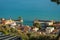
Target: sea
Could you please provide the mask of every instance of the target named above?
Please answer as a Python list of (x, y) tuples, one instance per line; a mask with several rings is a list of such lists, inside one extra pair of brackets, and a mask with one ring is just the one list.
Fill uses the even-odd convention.
[(55, 3), (57, 2), (53, 2), (50, 0), (0, 0), (0, 18), (4, 18), (9, 19), (11, 17), (13, 19), (18, 19), (18, 17), (22, 17), (24, 21), (24, 25), (31, 25), (32, 26), (33, 25), (33, 21), (34, 19), (45, 20), (53, 20), (60, 21), (60, 4)]

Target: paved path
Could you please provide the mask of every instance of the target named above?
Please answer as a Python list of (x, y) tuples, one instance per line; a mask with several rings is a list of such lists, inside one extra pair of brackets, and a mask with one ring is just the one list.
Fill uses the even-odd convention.
[(23, 40), (21, 38), (16, 36), (10, 35), (0, 35), (0, 40), (18, 40), (16, 39)]

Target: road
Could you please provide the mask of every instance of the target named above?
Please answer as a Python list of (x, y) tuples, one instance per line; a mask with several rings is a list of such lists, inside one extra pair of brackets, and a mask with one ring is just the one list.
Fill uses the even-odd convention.
[(0, 35), (0, 40), (22, 40), (21, 37), (19, 37), (11, 35)]

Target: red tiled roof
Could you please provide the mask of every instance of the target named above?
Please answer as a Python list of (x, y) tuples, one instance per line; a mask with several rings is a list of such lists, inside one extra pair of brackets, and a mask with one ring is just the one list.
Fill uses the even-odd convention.
[(60, 24), (53, 24), (53, 26), (60, 26)]

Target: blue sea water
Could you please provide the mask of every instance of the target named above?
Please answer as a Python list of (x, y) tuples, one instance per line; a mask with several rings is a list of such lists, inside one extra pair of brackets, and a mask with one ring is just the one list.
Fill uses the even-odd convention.
[[(55, 4), (57, 3), (51, 2), (51, 0), (0, 0), (0, 18), (4, 18), (2, 17), (9, 19), (10, 15), (12, 19), (16, 19), (20, 16), (22, 16), (24, 20), (25, 23), (23, 24), (27, 24), (31, 25), (32, 21), (37, 18), (37, 19), (48, 20), (55, 20), (60, 21), (60, 5)], [(31, 23), (30, 24), (30, 22), (31, 22)]]

